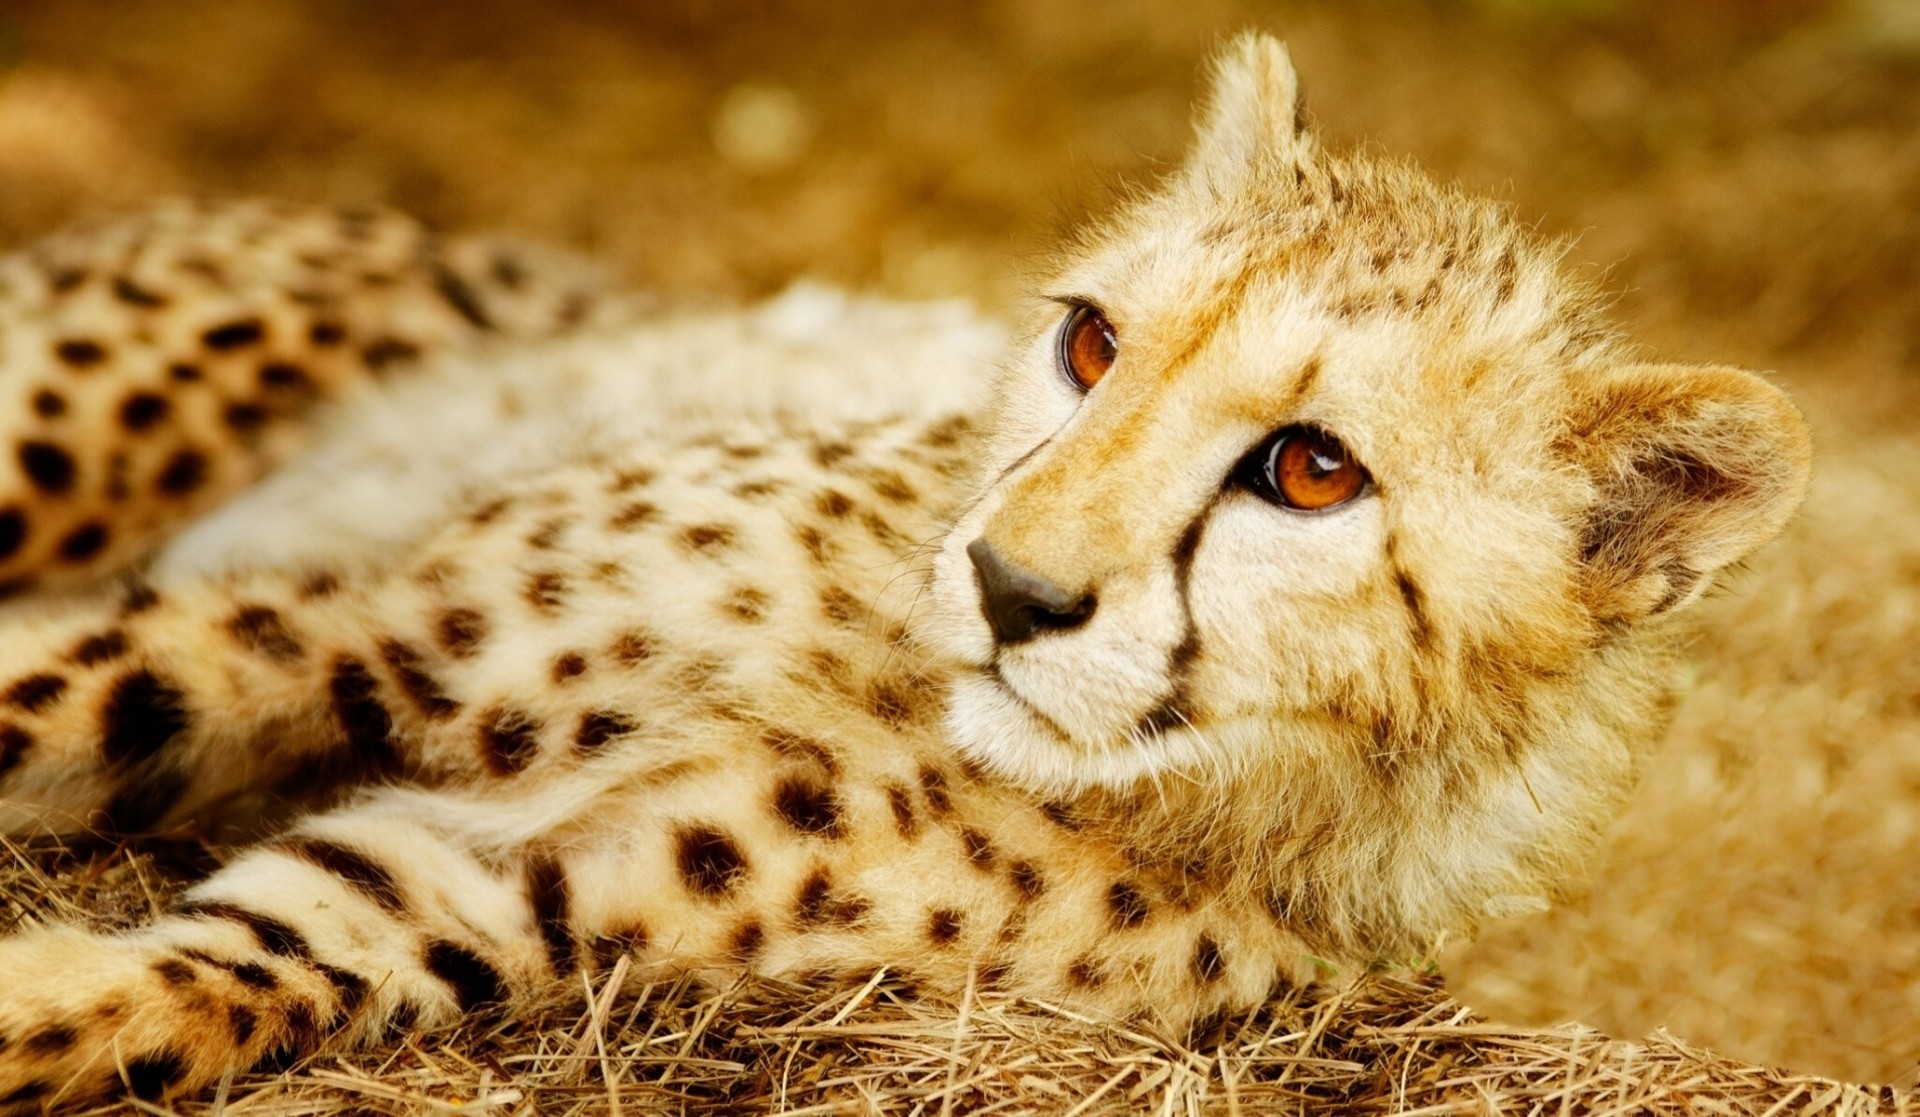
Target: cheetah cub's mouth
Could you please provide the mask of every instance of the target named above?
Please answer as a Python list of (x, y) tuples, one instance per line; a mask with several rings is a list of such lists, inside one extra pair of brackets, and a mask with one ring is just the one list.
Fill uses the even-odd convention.
[(1641, 363), (1618, 340), (1596, 292), (1561, 268), (1562, 247), (1537, 240), (1500, 207), (1435, 183), (1408, 165), (1324, 151), (1306, 124), (1285, 47), (1248, 35), (1220, 58), (1194, 146), (1180, 169), (1078, 240), (1060, 262), (1002, 367), (978, 489), (935, 556), (927, 642), (953, 666), (947, 723), (958, 748), (993, 771), (1050, 794), (1176, 778), (1228, 797), (1247, 792), (1333, 826), (1367, 803), (1403, 815), (1419, 787), (1443, 830), (1476, 809), (1523, 839), (1542, 817), (1596, 819), (1631, 773), (1626, 744), (1658, 733), (1673, 612), (1701, 595), (1715, 574), (1775, 534), (1799, 502), (1808, 471), (1807, 436), (1790, 402), (1760, 377), (1733, 369)]

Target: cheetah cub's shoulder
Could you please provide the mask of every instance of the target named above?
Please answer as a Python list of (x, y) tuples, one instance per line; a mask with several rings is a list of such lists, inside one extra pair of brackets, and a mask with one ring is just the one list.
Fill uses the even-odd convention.
[[(929, 382), (969, 378), (971, 323), (842, 303), (798, 328), (783, 310), (538, 341), (504, 354), (453, 346), (417, 374), (372, 377), (358, 405), (284, 417), (316, 449), (170, 544), (171, 518), (112, 534), (145, 541), (139, 575), (0, 618), (0, 823), (15, 833), (143, 830), (216, 820), (256, 793), (290, 794), (343, 774), (363, 790), (247, 848), (151, 925), (113, 936), (47, 926), (0, 939), (0, 1110), (202, 1087), (233, 1068), (514, 1006), (623, 955), (644, 968), (845, 980), (886, 967), (937, 993), (989, 987), (1112, 1016), (1146, 1013), (1174, 1026), (1311, 977), (1310, 956), (1349, 966), (1412, 954), (1487, 917), (1535, 908), (1578, 866), (1662, 725), (1674, 686), (1675, 618), (1729, 565), (1777, 532), (1803, 494), (1808, 442), (1793, 406), (1752, 373), (1647, 362), (1615, 337), (1594, 296), (1503, 212), (1395, 163), (1325, 152), (1305, 125), (1285, 49), (1250, 35), (1223, 52), (1189, 160), (1157, 189), (1072, 243), (1005, 356), (991, 403), (946, 414)], [(372, 336), (397, 336), (422, 316), (485, 332), (490, 320), (471, 283), (429, 265), (405, 307), (356, 287), (331, 294), (324, 313)], [(292, 367), (330, 334), (276, 303), (275, 346), (188, 330), (209, 297), (187, 291), (141, 307), (151, 336), (203, 337), (237, 385), (248, 361)], [(154, 378), (136, 347), (114, 367), (85, 370), (101, 398)], [(327, 518), (387, 508), (364, 541)], [(271, 546), (249, 546), (246, 524), (275, 524)], [(97, 480), (80, 465), (67, 490), (90, 499)], [(143, 387), (171, 414), (182, 387)]]

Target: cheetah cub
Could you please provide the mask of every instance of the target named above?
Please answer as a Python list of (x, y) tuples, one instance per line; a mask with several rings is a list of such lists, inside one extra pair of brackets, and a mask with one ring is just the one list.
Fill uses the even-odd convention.
[(395, 216), (177, 207), (46, 246), (1, 265), (9, 436), (18, 466), (0, 493), (0, 558), (19, 593), (0, 620), (0, 824), (13, 834), (129, 833), (211, 822), (333, 782), (347, 789), (236, 856), (148, 926), (117, 934), (28, 925), (0, 942), (0, 1109), (200, 1088), (228, 1070), (513, 1004), (623, 955), (657, 969), (843, 980), (884, 966), (933, 992), (992, 987), (1111, 1017), (1148, 1013), (1172, 1027), (1340, 967), (1409, 956), (1486, 918), (1536, 909), (1579, 864), (1661, 729), (1675, 686), (1676, 617), (1723, 570), (1775, 534), (1803, 495), (1810, 449), (1794, 407), (1754, 374), (1645, 362), (1614, 336), (1594, 295), (1504, 213), (1389, 161), (1325, 152), (1305, 125), (1285, 48), (1253, 35), (1224, 50), (1189, 159), (1156, 190), (1075, 240), (1014, 339), (957, 309), (904, 307), (805, 290), (744, 314), (649, 321), (586, 273), (490, 243), (434, 240)]

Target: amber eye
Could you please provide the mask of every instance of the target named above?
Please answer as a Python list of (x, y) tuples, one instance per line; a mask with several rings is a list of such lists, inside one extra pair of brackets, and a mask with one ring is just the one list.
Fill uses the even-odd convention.
[(1369, 474), (1335, 436), (1310, 427), (1294, 426), (1279, 431), (1248, 456), (1241, 474), (1243, 481), (1261, 495), (1288, 508), (1304, 511), (1326, 510), (1361, 496), (1371, 482)]
[(1060, 361), (1063, 371), (1081, 390), (1090, 390), (1105, 376), (1114, 362), (1117, 352), (1117, 337), (1111, 324), (1099, 310), (1089, 305), (1080, 304), (1073, 309), (1065, 322), (1060, 339)]

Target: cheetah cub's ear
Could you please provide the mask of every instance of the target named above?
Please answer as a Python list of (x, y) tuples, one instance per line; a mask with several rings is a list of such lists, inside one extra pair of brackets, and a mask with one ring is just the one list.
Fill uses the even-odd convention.
[(1251, 32), (1238, 35), (1212, 62), (1205, 107), (1199, 123), (1197, 139), (1184, 167), (1187, 177), (1224, 194), (1235, 188), (1257, 167), (1294, 163), (1309, 155), (1314, 147), (1302, 110), (1299, 84), (1285, 44), (1269, 35)]
[(1754, 374), (1730, 368), (1636, 364), (1574, 382), (1577, 396), (1566, 434), (1573, 462), (1590, 476), (1596, 494), (1581, 535), (1584, 569), (1581, 588), (1594, 615), (1604, 621), (1632, 622), (1677, 608), (1699, 597), (1716, 574), (1776, 535), (1804, 498), (1810, 469), (1810, 441), (1801, 416), (1783, 393)]

